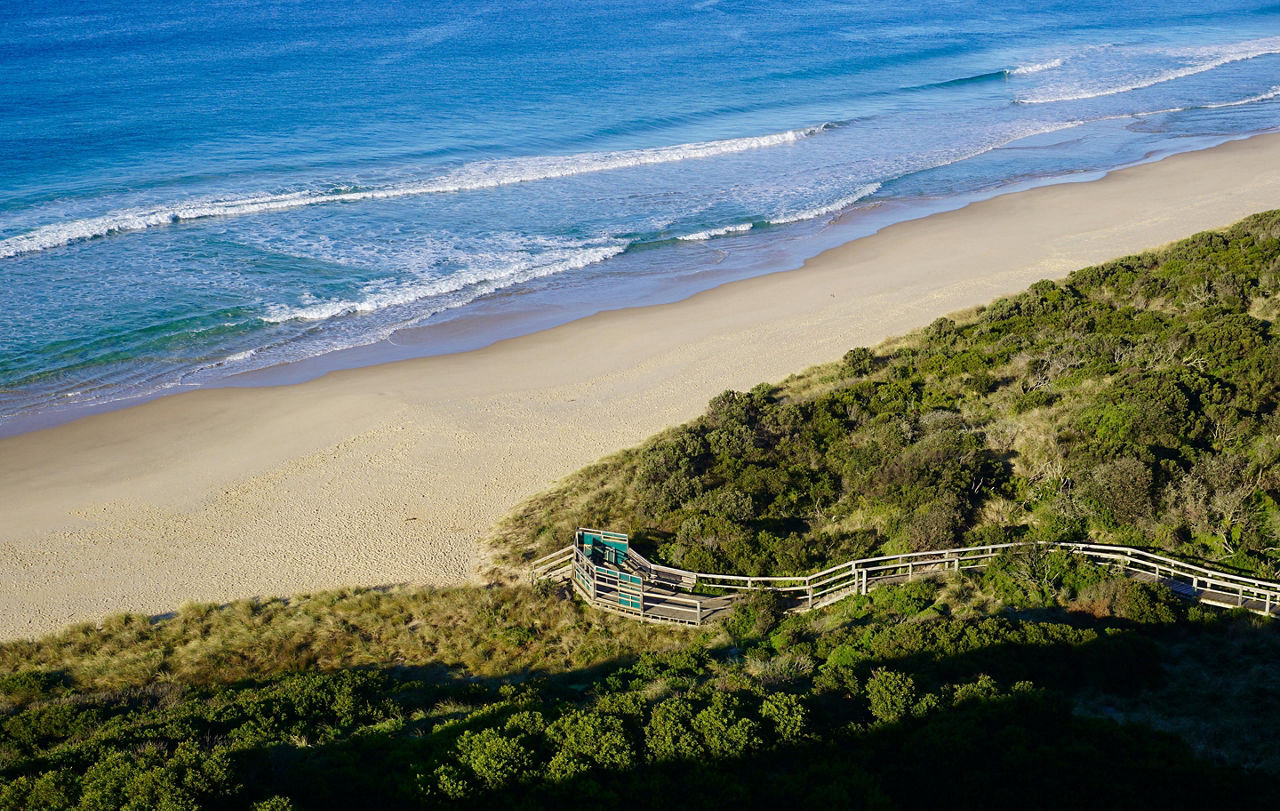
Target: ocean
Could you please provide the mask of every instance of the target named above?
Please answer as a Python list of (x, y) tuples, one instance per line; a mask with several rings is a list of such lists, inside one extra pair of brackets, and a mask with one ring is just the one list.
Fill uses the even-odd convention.
[(467, 349), (604, 310), (674, 300), (732, 279), (795, 266), (840, 238), (1017, 188), (1071, 180), (1280, 127), (1280, 4), (1239, 0), (1014, 3), (738, 2), (407, 3), (65, 0), (57, 4), (9, 3), (0, 8), (0, 435), (191, 387), (285, 382), (345, 366)]

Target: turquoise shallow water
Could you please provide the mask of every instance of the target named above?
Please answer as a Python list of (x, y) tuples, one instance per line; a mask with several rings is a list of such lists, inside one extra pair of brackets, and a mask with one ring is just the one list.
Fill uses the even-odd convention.
[[(442, 351), (631, 301), (648, 301), (765, 268), (757, 257), (803, 255), (836, 213), (892, 203), (902, 212), (1019, 183), (1075, 176), (1277, 127), (1280, 123), (1280, 5), (1257, 2), (1168, 2), (1155, 10), (1116, 3), (1017, 3), (999, 10), (976, 2), (912, 5), (850, 1), (802, 4), (582, 2), (551, 10), (543, 3), (497, 2), (460, 10), (383, 3), (291, 2), (129, 3), (106, 0), (0, 10), (0, 432), (31, 418), (219, 381), (234, 374), (415, 335), (414, 353)], [(473, 327), (462, 342), (439, 339), (441, 323)]]

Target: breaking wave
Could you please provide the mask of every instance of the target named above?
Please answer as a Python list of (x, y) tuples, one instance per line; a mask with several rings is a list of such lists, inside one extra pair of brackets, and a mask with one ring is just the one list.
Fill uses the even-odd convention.
[(466, 291), (465, 301), (455, 302), (452, 307), (515, 284), (582, 268), (606, 260), (623, 252), (628, 244), (619, 243), (581, 248), (567, 248), (533, 256), (506, 259), (501, 268), (480, 263), (467, 271), (456, 273), (441, 279), (368, 290), (363, 298), (320, 300), (311, 299), (298, 306), (272, 305), (260, 319), (266, 323), (279, 323), (294, 321), (318, 321), (346, 315), (364, 314)]
[(1027, 75), (1039, 73), (1061, 67), (1064, 62), (1064, 58), (1056, 58), (1044, 62), (1032, 64), (1015, 68), (1008, 71), (1009, 75)]
[(1191, 64), (1143, 76), (1134, 76), (1127, 82), (1110, 85), (1079, 85), (1072, 87), (1051, 88), (1038, 95), (1024, 96), (1017, 101), (1026, 104), (1041, 104), (1082, 100), (1120, 94), (1210, 71), (1228, 64), (1280, 53), (1280, 37), (1270, 37), (1237, 43), (1226, 46), (1199, 48), (1169, 52), (1167, 56), (1191, 60)]
[(834, 123), (825, 124), (766, 135), (643, 149), (483, 161), (465, 165), (429, 181), (378, 188), (341, 188), (319, 192), (305, 191), (222, 200), (183, 203), (151, 209), (129, 209), (101, 216), (42, 226), (31, 231), (0, 240), (0, 259), (61, 247), (71, 243), (201, 219), (238, 216), (295, 209), (308, 206), (401, 198), (429, 194), (456, 193), (642, 166), (702, 159), (794, 143), (840, 126)]

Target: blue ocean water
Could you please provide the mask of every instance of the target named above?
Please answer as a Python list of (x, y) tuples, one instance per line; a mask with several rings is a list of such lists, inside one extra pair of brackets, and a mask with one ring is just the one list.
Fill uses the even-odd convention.
[(237, 373), (417, 335), (414, 353), (444, 351), (429, 328), (450, 323), (476, 343), (527, 326), (666, 295), (760, 267), (759, 256), (799, 256), (841, 212), (896, 210), (1114, 167), (1280, 127), (1280, 5), (1259, 0), (1170, 0), (1153, 6), (1085, 0), (992, 5), (971, 0), (926, 4), (826, 0), (802, 4), (588, 0), (560, 5), (512, 0), (467, 5), (366, 2), (64, 0), (56, 4), (0, 4), (0, 432), (24, 419), (221, 381)]

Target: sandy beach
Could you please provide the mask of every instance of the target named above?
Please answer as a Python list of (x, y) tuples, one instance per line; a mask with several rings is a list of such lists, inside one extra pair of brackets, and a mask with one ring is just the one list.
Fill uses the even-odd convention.
[(332, 373), (309, 383), (268, 388), (198, 390), (0, 441), (0, 638), (31, 636), (118, 611), (165, 613), (186, 602), (280, 595), (340, 586), (399, 583), (454, 584), (477, 578), (491, 526), (514, 505), (583, 465), (701, 412), (709, 398), (725, 388), (747, 388), (922, 325), (942, 315), (1103, 260), (1153, 247), (1280, 205), (1280, 135), (1266, 135), (1113, 173), (1102, 180), (1032, 189), (894, 227), (824, 253), (798, 269), (730, 284), (674, 304), (605, 313), (478, 351)]

